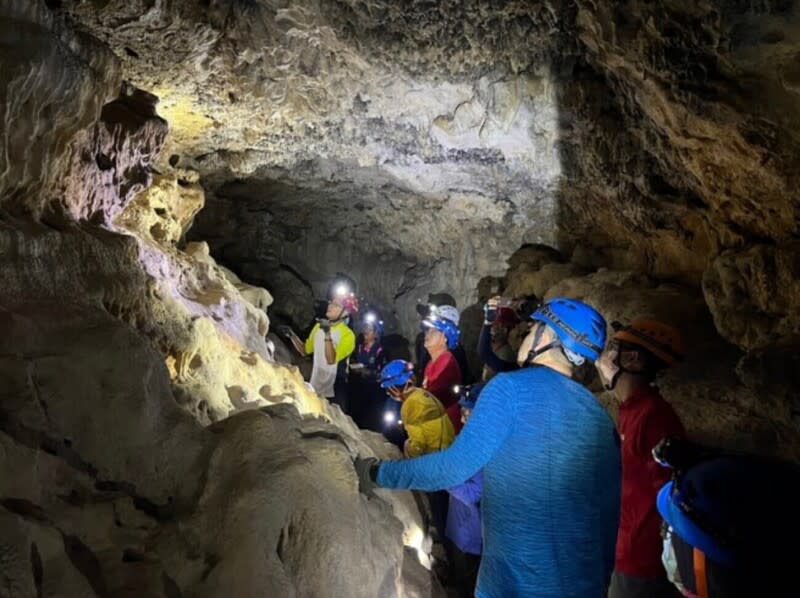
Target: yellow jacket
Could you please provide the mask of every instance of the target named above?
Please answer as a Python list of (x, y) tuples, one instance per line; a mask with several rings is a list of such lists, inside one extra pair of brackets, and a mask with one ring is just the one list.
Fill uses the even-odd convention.
[(402, 403), (400, 413), (403, 424), (409, 438), (407, 449), (408, 457), (414, 457), (446, 448), (454, 441), (455, 433), (452, 424), (442, 404), (431, 394), (420, 388), (414, 388)]

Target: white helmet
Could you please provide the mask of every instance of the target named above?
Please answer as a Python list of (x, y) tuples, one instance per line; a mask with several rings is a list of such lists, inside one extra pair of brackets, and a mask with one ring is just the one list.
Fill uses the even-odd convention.
[(444, 305), (435, 307), (435, 314), (440, 317), (451, 321), (457, 325), (459, 324), (460, 316), (459, 310), (455, 307), (447, 305)]

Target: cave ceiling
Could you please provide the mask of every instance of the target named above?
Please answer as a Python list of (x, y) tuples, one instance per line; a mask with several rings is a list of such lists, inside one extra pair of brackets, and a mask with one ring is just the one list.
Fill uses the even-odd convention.
[(276, 268), (287, 266), (317, 291), (334, 271), (352, 272), (377, 302), (398, 307), (442, 286), (468, 304), (481, 276), (503, 274), (506, 258), (523, 243), (548, 243), (587, 265), (626, 268), (698, 286), (718, 255), (754, 244), (786, 244), (798, 234), (797, 162), (800, 127), (800, 25), (797, 2), (743, 1), (570, 2), (382, 1), (274, 2), (263, 0), (64, 0), (57, 11), (72, 25), (106, 42), (120, 60), (126, 81), (159, 97), (158, 111), (171, 128), (159, 168), (177, 166), (198, 171), (209, 198), (195, 225), (197, 234), (210, 241), (217, 256), (264, 285)]

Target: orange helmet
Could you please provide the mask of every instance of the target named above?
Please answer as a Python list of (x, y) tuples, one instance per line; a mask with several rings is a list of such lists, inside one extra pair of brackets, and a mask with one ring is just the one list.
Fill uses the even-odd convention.
[(685, 350), (681, 333), (677, 328), (655, 320), (640, 319), (627, 326), (614, 326), (616, 330), (613, 340), (641, 347), (653, 354), (668, 366), (672, 366), (683, 359)]

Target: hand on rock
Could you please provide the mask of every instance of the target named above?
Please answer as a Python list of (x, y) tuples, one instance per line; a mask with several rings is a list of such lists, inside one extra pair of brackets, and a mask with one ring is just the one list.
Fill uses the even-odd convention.
[(356, 457), (354, 460), (354, 467), (358, 476), (359, 482), (359, 491), (372, 499), (375, 495), (373, 491), (377, 486), (376, 479), (379, 460), (372, 457), (366, 458)]

